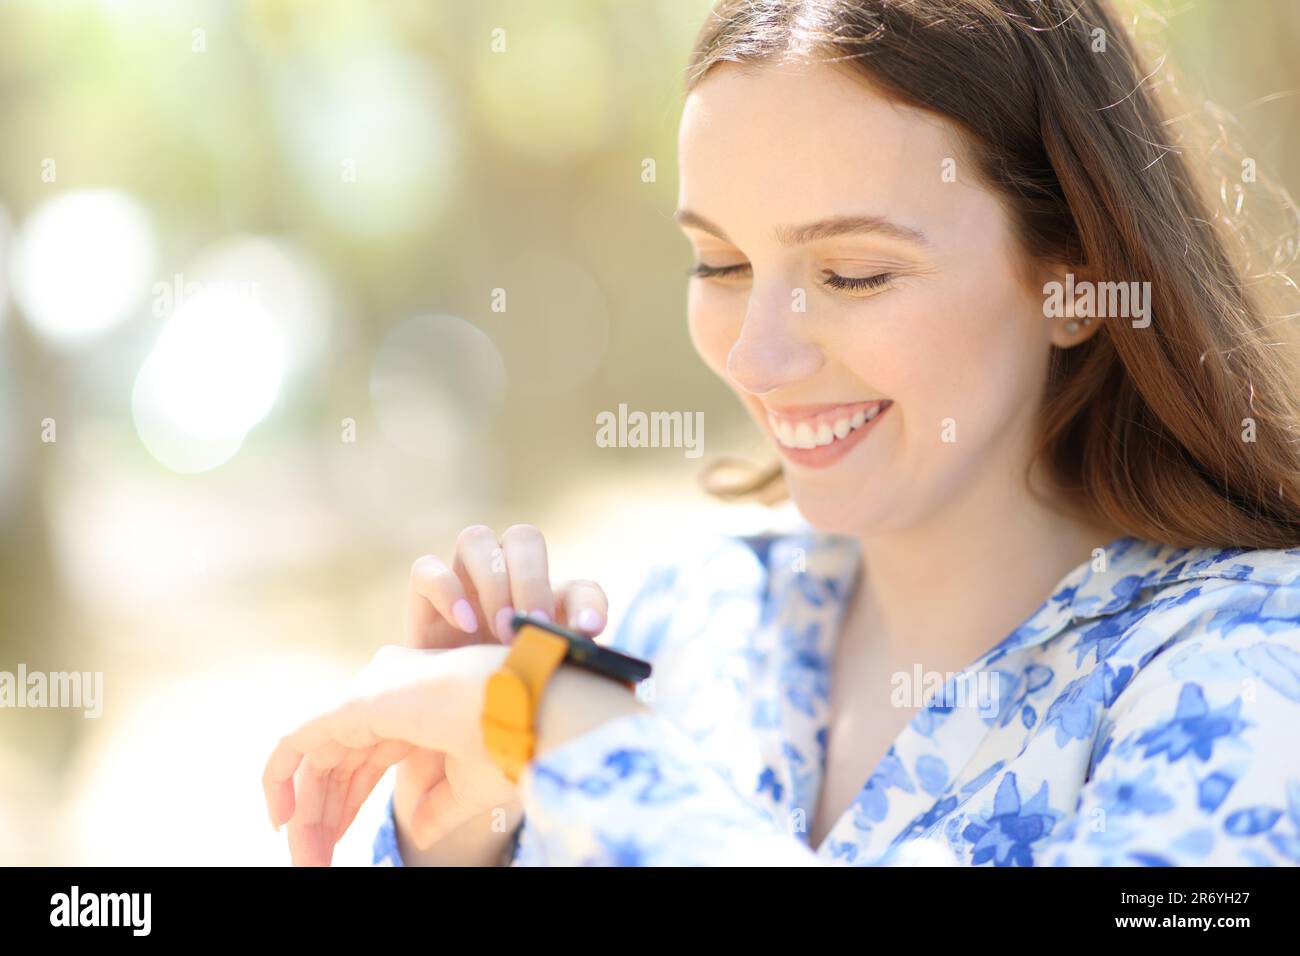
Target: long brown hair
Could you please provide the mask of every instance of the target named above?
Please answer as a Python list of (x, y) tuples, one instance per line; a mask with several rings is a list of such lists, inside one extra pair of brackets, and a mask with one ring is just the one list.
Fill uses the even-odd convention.
[[(895, 100), (937, 114), (958, 126), (980, 178), (1003, 199), (1027, 261), (1071, 263), (1098, 281), (1150, 281), (1150, 326), (1110, 320), (1077, 347), (1052, 350), (1035, 458), (1082, 512), (1138, 537), (1180, 546), (1292, 547), (1300, 543), (1300, 366), (1290, 314), (1266, 315), (1258, 280), (1246, 282), (1250, 252), (1261, 244), (1238, 210), (1213, 212), (1182, 149), (1169, 143), (1172, 134), (1134, 44), (1105, 3), (1068, 0), (720, 0), (706, 19), (688, 67), (687, 94), (719, 63), (751, 63), (789, 56), (817, 57), (856, 74)], [(740, 483), (717, 481), (724, 460), (705, 476), (705, 486), (722, 497), (752, 494), (770, 501), (782, 495), (779, 463)], [(1288, 260), (1268, 262), (1263, 274), (1281, 278), (1295, 256), (1295, 208), (1278, 186), (1270, 194), (1291, 217), (1286, 226)], [(1226, 176), (1219, 184), (1221, 207), (1240, 206), (1244, 188)], [(1223, 158), (1222, 141), (1195, 158), (1204, 168)]]

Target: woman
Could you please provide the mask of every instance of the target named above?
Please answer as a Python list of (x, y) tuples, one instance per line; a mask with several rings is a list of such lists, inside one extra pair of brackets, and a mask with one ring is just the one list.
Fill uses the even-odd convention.
[(722, 1), (707, 19), (692, 62), (680, 134), (679, 222), (698, 256), (688, 302), (692, 341), (779, 449), (780, 476), (807, 525), (801, 532), (722, 540), (652, 572), (611, 643), (655, 663), (652, 703), (578, 668), (561, 666), (540, 704), (535, 755), (516, 787), (487, 755), (478, 722), (487, 678), (502, 664), (511, 610), (539, 611), (595, 636), (607, 612), (599, 587), (585, 581), (551, 589), (542, 535), (529, 526), (466, 529), (451, 560), (421, 558), (412, 576), (411, 649), (385, 649), (348, 699), (283, 739), (264, 777), (273, 825), (287, 821), (294, 862), (322, 864), (385, 768), (400, 761), (391, 817), (375, 844), (378, 863), (659, 864), (1268, 864), (1300, 862), (1300, 761), (1290, 731), (1300, 718), (1300, 457), (1296, 351), (1237, 261), (1244, 236), (1200, 198), (1194, 173), (1208, 158), (1165, 145), (1166, 123), (1129, 40), (1103, 4), (1020, 0)]

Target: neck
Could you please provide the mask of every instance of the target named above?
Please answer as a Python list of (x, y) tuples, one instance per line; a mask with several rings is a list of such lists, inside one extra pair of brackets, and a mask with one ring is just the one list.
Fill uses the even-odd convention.
[(894, 661), (919, 662), (931, 670), (958, 671), (983, 655), (1033, 613), (1062, 578), (1123, 532), (1066, 515), (1005, 481), (999, 485), (1007, 494), (974, 487), (923, 522), (896, 532), (858, 536), (862, 546), (863, 571), (845, 627), (845, 639), (867, 641), (874, 652)]

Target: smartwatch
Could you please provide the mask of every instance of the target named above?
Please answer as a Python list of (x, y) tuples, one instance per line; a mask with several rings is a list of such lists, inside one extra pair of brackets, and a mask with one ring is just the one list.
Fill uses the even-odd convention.
[(494, 760), (512, 782), (517, 782), (524, 766), (531, 760), (536, 742), (536, 714), (543, 693), (555, 671), (566, 662), (607, 677), (635, 691), (637, 683), (651, 675), (652, 668), (649, 662), (603, 647), (590, 638), (516, 611), (510, 624), (515, 636), (508, 654), (500, 669), (489, 677), (486, 687), (482, 723), (486, 747)]

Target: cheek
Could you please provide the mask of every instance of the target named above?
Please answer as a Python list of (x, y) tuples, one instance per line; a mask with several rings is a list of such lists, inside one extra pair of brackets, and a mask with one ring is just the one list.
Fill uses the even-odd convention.
[(743, 299), (734, 298), (736, 302), (730, 302), (715, 289), (708, 289), (698, 282), (693, 282), (688, 293), (688, 328), (693, 345), (704, 361), (714, 373), (723, 378), (730, 387), (735, 387), (727, 376), (726, 367), (729, 354), (739, 335), (743, 319), (743, 313), (735, 303), (743, 303)]
[(831, 348), (853, 377), (869, 386), (871, 393), (887, 396), (899, 404), (899, 436), (907, 452), (925, 459), (941, 454), (951, 460), (953, 447), (943, 440), (953, 422), (959, 451), (975, 451), (1003, 432), (1010, 421), (1032, 417), (1046, 372), (1047, 348), (1033, 300), (995, 269), (984, 275), (948, 276), (943, 282), (912, 289), (889, 304), (882, 300), (864, 307), (862, 320), (846, 326)]
[(920, 420), (912, 424), (937, 438), (947, 419), (955, 423), (958, 446), (981, 447), (1007, 429), (1010, 423), (1030, 420), (1037, 408), (1046, 373), (1048, 351), (1036, 305), (1009, 277), (994, 272), (950, 285), (906, 326), (909, 332), (894, 343), (905, 380), (899, 385), (910, 393), (898, 401), (910, 400)]

